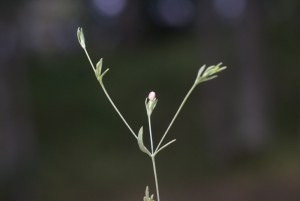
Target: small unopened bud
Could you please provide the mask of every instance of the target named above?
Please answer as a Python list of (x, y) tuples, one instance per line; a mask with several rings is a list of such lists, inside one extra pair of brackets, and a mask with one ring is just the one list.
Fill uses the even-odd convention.
[[(158, 100), (157, 101), (156, 96), (155, 91), (154, 93), (153, 91), (149, 93), (148, 98), (147, 97), (145, 101), (145, 103), (148, 116), (149, 115), (151, 115), (153, 110), (154, 109), (156, 105)], [(148, 99), (148, 102), (147, 100)]]
[(154, 93), (153, 91), (149, 93), (148, 98), (148, 99), (152, 101), (153, 100), (157, 97), (156, 96), (155, 91)]
[(83, 49), (84, 47), (84, 50), (86, 46), (85, 45), (85, 40), (82, 28), (79, 27), (77, 31), (77, 35), (78, 39), (79, 42)]

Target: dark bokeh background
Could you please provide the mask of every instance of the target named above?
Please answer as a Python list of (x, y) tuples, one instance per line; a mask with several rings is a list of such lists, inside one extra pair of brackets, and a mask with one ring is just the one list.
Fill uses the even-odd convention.
[[(155, 188), (151, 161), (149, 157), (140, 151), (136, 141), (111, 106), (100, 87), (76, 36), (77, 27), (84, 27), (87, 47), (94, 64), (103, 56), (104, 60), (103, 69), (110, 68), (104, 79), (107, 90), (123, 115), (136, 132), (141, 126), (148, 127), (144, 100), (150, 91), (155, 91), (159, 102), (152, 116), (155, 146), (167, 127), (182, 100), (194, 81), (198, 70), (203, 64), (212, 65), (222, 62), (229, 67), (216, 79), (197, 86), (164, 142), (177, 138), (177, 141), (157, 156), (158, 177), (160, 186), (161, 200), (242, 201), (268, 200), (273, 201), (300, 201), (300, 108), (299, 104), (300, 30), (300, 2), (295, 0), (93, 0), (0, 0), (0, 201), (47, 201), (142, 200), (146, 186), (150, 185), (150, 192), (155, 193)], [(145, 142), (149, 147), (149, 140), (145, 136)]]

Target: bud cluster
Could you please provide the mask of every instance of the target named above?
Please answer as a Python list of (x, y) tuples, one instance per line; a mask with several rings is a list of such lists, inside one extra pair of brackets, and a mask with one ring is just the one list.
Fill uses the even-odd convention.
[(154, 197), (153, 193), (150, 197), (149, 194), (149, 189), (147, 185), (146, 189), (145, 194), (143, 201), (155, 201), (153, 199)]

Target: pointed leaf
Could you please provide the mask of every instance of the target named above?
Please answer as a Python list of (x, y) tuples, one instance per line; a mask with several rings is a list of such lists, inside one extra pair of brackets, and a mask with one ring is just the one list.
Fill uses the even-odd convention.
[(82, 28), (79, 27), (77, 31), (77, 35), (79, 42), (82, 47), (83, 48), (87, 47), (85, 45), (85, 40)]
[(155, 99), (153, 103), (152, 109), (153, 111), (156, 106), (158, 99)]
[(80, 26), (77, 31), (77, 35), (79, 43), (80, 43), (80, 35), (81, 31), (80, 30)]
[(146, 110), (148, 107), (148, 106), (147, 102), (148, 98), (146, 98), (145, 101)]
[(218, 64), (214, 66), (210, 66), (210, 67), (206, 69), (205, 74), (204, 72), (203, 77), (212, 75), (225, 69), (223, 68), (225, 67), (220, 68), (220, 66), (223, 64), (221, 63)]
[(211, 71), (212, 71), (217, 67), (215, 66), (211, 66), (207, 68), (205, 72), (205, 74), (207, 74)]
[(99, 59), (101, 60), (96, 64), (96, 69), (98, 69), (99, 67), (100, 71), (100, 75), (101, 73), (102, 68), (103, 58)]
[(144, 147), (143, 140), (143, 127), (141, 127), (138, 134), (138, 144), (142, 152), (146, 153), (147, 154), (151, 157), (151, 154), (145, 146)]
[(103, 78), (105, 74), (109, 71), (109, 68), (107, 68), (101, 75), (101, 80)]
[(217, 72), (220, 72), (226, 69), (228, 67), (225, 66), (220, 68), (219, 68)]
[(165, 148), (172, 143), (176, 141), (176, 139), (175, 139), (171, 141), (166, 144), (159, 149), (154, 153), (154, 156), (163, 149)]
[(149, 189), (147, 185), (145, 193), (146, 200), (147, 199), (149, 198)]
[(96, 69), (95, 74), (98, 80), (101, 78), (101, 74), (102, 62), (102, 57), (100, 60), (96, 65)]
[(203, 82), (211, 80), (218, 77), (219, 76), (216, 75), (209, 77), (202, 80), (201, 82)]
[(196, 81), (200, 78), (202, 73), (204, 70), (206, 66), (207, 65), (203, 65), (199, 70), (196, 78)]
[(219, 67), (218, 68), (222, 65), (222, 62), (221, 62), (215, 66)]

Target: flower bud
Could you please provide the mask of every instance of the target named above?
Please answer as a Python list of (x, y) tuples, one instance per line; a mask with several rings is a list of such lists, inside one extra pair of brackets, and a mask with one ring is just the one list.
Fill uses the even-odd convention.
[(153, 91), (149, 93), (148, 98), (146, 98), (145, 103), (148, 116), (149, 115), (151, 115), (153, 110), (155, 107), (157, 103), (157, 101), (155, 91), (154, 93)]
[(83, 49), (84, 47), (84, 50), (86, 46), (85, 45), (85, 40), (82, 28), (79, 27), (77, 31), (77, 35), (78, 39), (79, 42)]
[(148, 98), (149, 100), (153, 101), (154, 100), (156, 96), (155, 91), (154, 93), (153, 91), (149, 93)]

